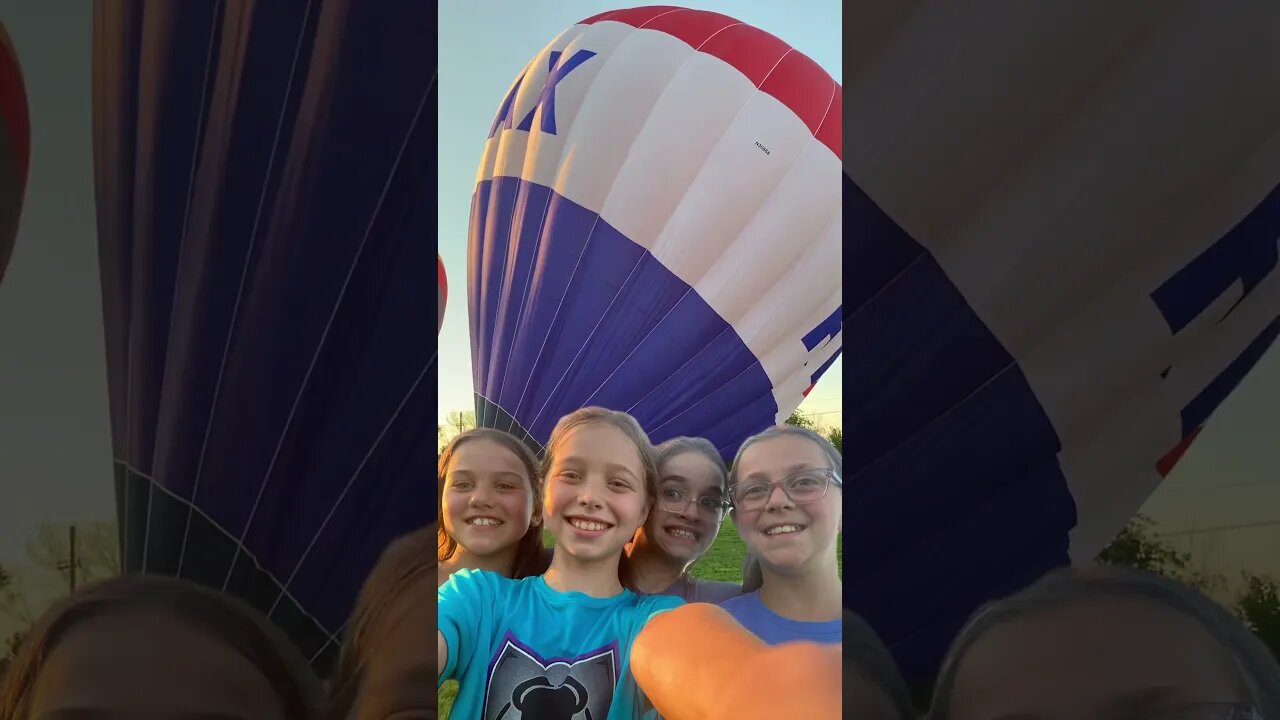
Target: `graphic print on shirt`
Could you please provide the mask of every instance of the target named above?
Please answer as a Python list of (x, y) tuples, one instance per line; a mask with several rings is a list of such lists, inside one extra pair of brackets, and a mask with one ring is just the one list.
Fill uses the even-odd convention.
[(484, 707), (484, 720), (606, 720), (619, 675), (619, 657), (616, 641), (574, 658), (564, 659), (545, 659), (508, 633), (491, 663)]

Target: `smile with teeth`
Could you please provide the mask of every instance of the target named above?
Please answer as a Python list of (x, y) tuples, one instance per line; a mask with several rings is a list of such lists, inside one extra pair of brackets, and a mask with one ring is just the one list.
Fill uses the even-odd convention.
[(495, 518), (485, 517), (477, 517), (466, 521), (468, 525), (475, 526), (480, 526), (495, 527), (503, 524), (503, 522)]
[(580, 518), (568, 518), (569, 524), (578, 529), (588, 531), (601, 531), (609, 529), (613, 526), (603, 522)]
[(695, 541), (697, 540), (697, 535), (689, 530), (679, 527), (671, 526), (666, 528), (667, 533), (679, 538)]
[(765, 535), (770, 536), (800, 532), (804, 529), (804, 525), (790, 524), (769, 527), (764, 532)]

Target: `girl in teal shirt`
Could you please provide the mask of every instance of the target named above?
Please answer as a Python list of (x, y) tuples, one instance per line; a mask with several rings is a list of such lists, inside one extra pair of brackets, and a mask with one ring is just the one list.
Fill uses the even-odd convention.
[(515, 580), (484, 570), (459, 570), (438, 589), (438, 663), (440, 680), (458, 678), (459, 688), (452, 712), (453, 717), (504, 720), (523, 717), (583, 717), (595, 720), (614, 720), (656, 716), (629, 675), (631, 641), (653, 616), (684, 603), (678, 596), (642, 596), (633, 591), (624, 548), (644, 522), (655, 500), (658, 481), (654, 449), (644, 432), (631, 415), (589, 406), (562, 418), (551, 435), (543, 465), (542, 518), (556, 542), (549, 569), (542, 575)]

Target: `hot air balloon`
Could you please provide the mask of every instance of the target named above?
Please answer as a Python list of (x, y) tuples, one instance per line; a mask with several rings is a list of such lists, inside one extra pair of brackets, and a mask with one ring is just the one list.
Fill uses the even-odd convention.
[(704, 436), (730, 457), (746, 436), (786, 419), (840, 352), (841, 87), (812, 60), (769, 33), (716, 13), (671, 7), (646, 7), (597, 14), (566, 30), (530, 61), (502, 98), (488, 134), (474, 191), (469, 232), (468, 293), (477, 423), (514, 432), (539, 451), (559, 417), (584, 405), (600, 405), (634, 414), (656, 442), (678, 435)]
[(30, 127), (26, 95), (21, 71), (13, 45), (3, 25), (0, 25), (0, 281), (3, 280), (16, 237), (28, 171), (30, 152)]
[(326, 0), (309, 3), (156, 3), (137, 0), (94, 5), (94, 117), (98, 219), (117, 498), (124, 569), (187, 578), (237, 595), (270, 615), (323, 671), (331, 665), (345, 620), (366, 574), (390, 539), (427, 524), (436, 441), (426, 437), (434, 342), (421, 323), (432, 298), (423, 280), (435, 219), (435, 9), (424, 4)]
[(1010, 594), (1058, 565), (1089, 565), (1160, 483), (1208, 420), (1280, 333), (1280, 275), (1276, 271), (1280, 216), (1280, 49), (1274, 41), (1280, 7), (1262, 3), (1006, 3), (980, 8), (933, 4), (920, 12), (853, 10), (845, 43), (854, 72), (847, 105), (844, 205), (852, 256), (844, 287), (853, 352), (845, 362), (846, 493), (844, 575), (846, 602), (879, 630), (910, 678), (927, 681), (962, 621), (983, 602)]
[(438, 333), (442, 329), (447, 297), (447, 280), (443, 260), (438, 253), (438, 266), (437, 270), (438, 286)]

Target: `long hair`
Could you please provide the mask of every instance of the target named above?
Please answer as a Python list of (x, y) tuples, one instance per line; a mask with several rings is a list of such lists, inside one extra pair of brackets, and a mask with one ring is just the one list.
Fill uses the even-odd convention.
[(1227, 609), (1190, 586), (1149, 572), (1112, 566), (1084, 569), (1064, 569), (1052, 572), (1019, 593), (987, 605), (977, 611), (954, 639), (938, 675), (930, 717), (939, 720), (948, 718), (951, 697), (960, 665), (971, 647), (989, 631), (1004, 623), (1052, 609), (1071, 605), (1090, 598), (1107, 597), (1137, 599), (1174, 610), (1193, 620), (1212, 635), (1236, 662), (1241, 679), (1262, 717), (1280, 717), (1280, 665), (1265, 645)]
[[(524, 469), (532, 491), (534, 518), (541, 518), (542, 481), (536, 458), (526, 445), (510, 434), (492, 428), (477, 428), (462, 433), (455, 437), (438, 456), (438, 497), (437, 560), (444, 563), (457, 551), (458, 543), (445, 529), (443, 521), (443, 501), (447, 472), (459, 447), (470, 441), (479, 439), (488, 440), (500, 445), (516, 456)], [(517, 579), (541, 574), (547, 569), (540, 523), (532, 523), (518, 542), (514, 559), (512, 577)]]
[[(574, 429), (590, 424), (605, 424), (620, 430), (634, 443), (639, 454), (644, 474), (643, 482), (647, 500), (655, 500), (659, 481), (656, 451), (646, 433), (635, 418), (624, 412), (588, 405), (561, 418), (553, 429), (544, 454), (541, 471), (545, 487), (548, 483), (550, 473), (557, 453), (566, 436)], [(634, 576), (625, 549), (620, 556), (618, 576), (622, 586), (635, 591)]]
[(845, 673), (856, 673), (883, 692), (892, 705), (898, 718), (908, 720), (915, 717), (916, 713), (907, 685), (892, 655), (876, 632), (866, 621), (846, 608), (842, 620), (842, 654)]
[[(831, 468), (838, 476), (842, 476), (842, 455), (827, 438), (808, 428), (783, 424), (771, 427), (746, 439), (740, 446), (736, 454), (730, 470), (728, 484), (730, 488), (739, 481), (740, 462), (747, 448), (757, 442), (773, 438), (789, 436), (804, 438), (816, 444), (823, 452)], [(742, 591), (748, 593), (758, 590), (763, 585), (763, 576), (758, 559), (749, 552), (743, 558), (741, 569), (743, 578)], [(736, 521), (736, 508), (733, 512)]]
[(384, 630), (381, 623), (398, 599), (417, 583), (425, 583), (436, 574), (437, 561), (430, 559), (428, 542), (433, 527), (427, 526), (396, 539), (385, 549), (364, 583), (345, 631), (340, 657), (330, 682), (330, 703), (327, 717), (333, 720), (343, 720), (349, 716), (364, 679), (364, 671), (378, 633)]
[(85, 620), (124, 610), (144, 610), (166, 614), (234, 650), (253, 664), (272, 687), (289, 720), (309, 720), (319, 717), (324, 701), (323, 684), (313, 673), (301, 653), (278, 628), (259, 612), (238, 599), (191, 582), (153, 575), (128, 575), (88, 584), (52, 606), (32, 627), (0, 684), (0, 719), (25, 717), (31, 692), (45, 663), (55, 648), (75, 626)]

